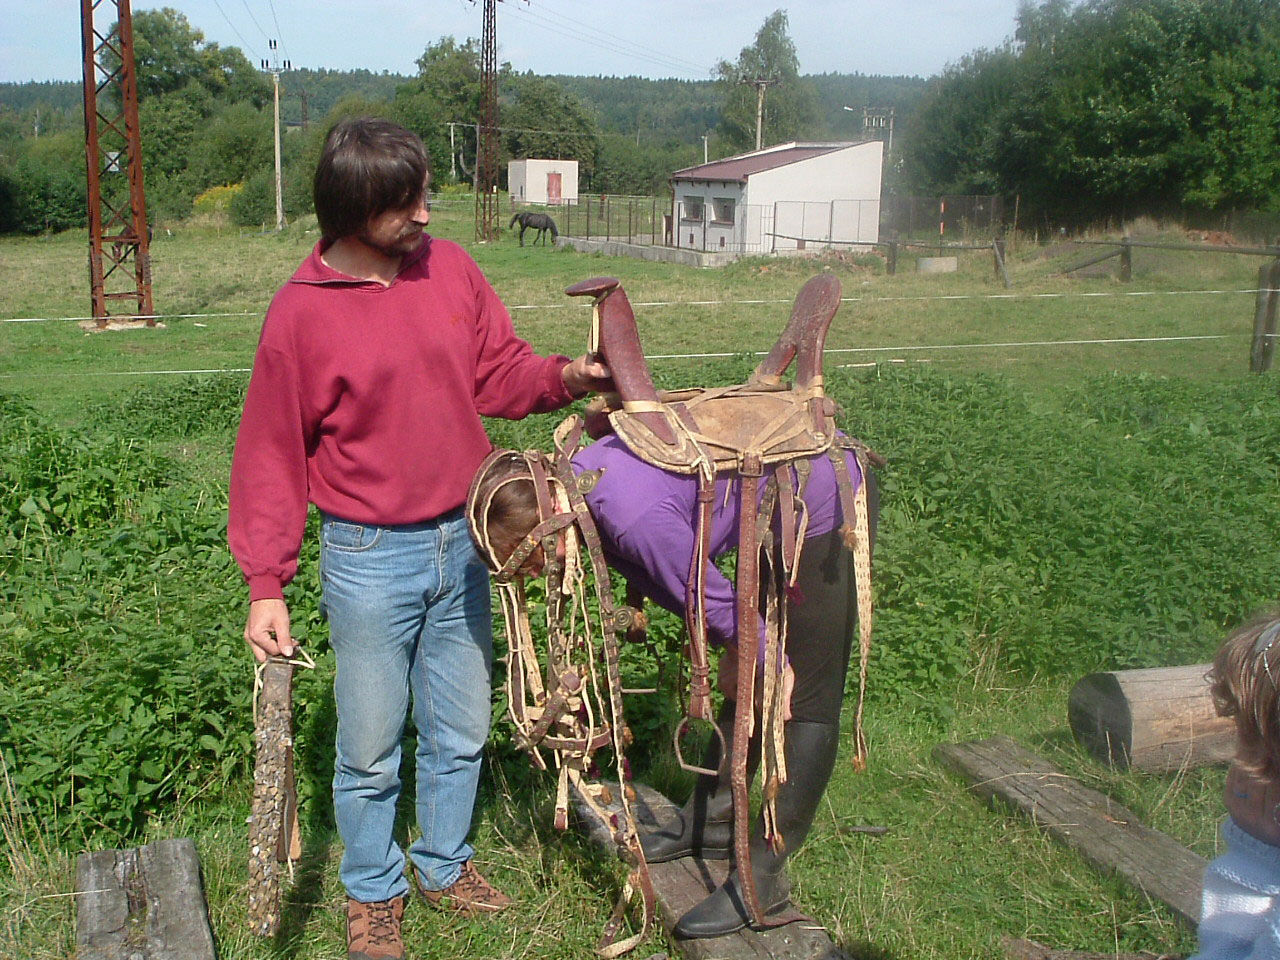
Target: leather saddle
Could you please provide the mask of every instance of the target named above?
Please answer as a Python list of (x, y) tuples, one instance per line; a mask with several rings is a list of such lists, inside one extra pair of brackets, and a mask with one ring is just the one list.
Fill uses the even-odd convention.
[[(840, 305), (841, 284), (835, 276), (821, 273), (808, 281), (797, 295), (789, 321), (775, 345), (745, 383), (727, 387), (660, 392), (656, 389), (642, 353), (633, 310), (617, 278), (604, 277), (585, 280), (566, 289), (568, 296), (594, 296), (591, 350), (601, 356), (612, 372), (617, 392), (599, 397), (588, 407), (588, 432), (597, 437), (604, 433), (602, 415), (633, 452), (650, 463), (675, 472), (732, 471), (741, 468), (745, 456), (754, 455), (763, 466), (814, 456), (828, 451), (835, 441), (834, 403), (823, 394), (822, 353), (829, 325)], [(794, 359), (796, 363), (795, 384), (789, 387), (781, 379)]]

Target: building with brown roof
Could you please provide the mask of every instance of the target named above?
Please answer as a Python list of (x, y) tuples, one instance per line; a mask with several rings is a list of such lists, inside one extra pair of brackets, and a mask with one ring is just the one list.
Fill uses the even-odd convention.
[(876, 140), (861, 142), (790, 142), (680, 170), (673, 173), (672, 245), (702, 251), (752, 254), (788, 253), (839, 246), (874, 243), (878, 240), (883, 142)]

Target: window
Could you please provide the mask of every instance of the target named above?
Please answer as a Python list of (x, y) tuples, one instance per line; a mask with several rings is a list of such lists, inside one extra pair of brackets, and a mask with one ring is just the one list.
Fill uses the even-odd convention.
[(691, 220), (702, 221), (704, 218), (704, 203), (702, 198), (694, 197), (687, 197), (682, 200), (682, 218), (686, 220)]
[(712, 200), (713, 210), (713, 222), (720, 224), (734, 224), (735, 201), (731, 198), (715, 198)]

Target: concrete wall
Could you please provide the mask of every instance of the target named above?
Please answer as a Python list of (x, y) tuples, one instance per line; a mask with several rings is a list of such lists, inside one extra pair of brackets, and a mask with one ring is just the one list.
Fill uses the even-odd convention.
[(656, 262), (667, 262), (702, 268), (723, 266), (737, 259), (738, 255), (734, 253), (704, 253), (694, 250), (644, 244), (634, 244), (618, 241), (592, 240), (561, 235), (555, 242), (558, 247), (569, 247), (581, 253), (596, 253), (608, 256), (624, 256)]
[(547, 174), (558, 172), (561, 176), (561, 192), (560, 203), (576, 203), (578, 199), (578, 162), (571, 160), (524, 159), (510, 161), (508, 167), (508, 190), (513, 202), (548, 204)]

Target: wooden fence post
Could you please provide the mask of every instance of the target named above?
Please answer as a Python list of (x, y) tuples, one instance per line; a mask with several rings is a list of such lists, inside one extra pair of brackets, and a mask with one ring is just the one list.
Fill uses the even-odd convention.
[(891, 276), (896, 275), (896, 270), (898, 255), (898, 240), (893, 240), (889, 242), (889, 253), (887, 263), (887, 274)]
[(1256, 373), (1263, 373), (1270, 369), (1275, 349), (1277, 330), (1277, 305), (1280, 299), (1280, 257), (1271, 263), (1260, 266), (1255, 315), (1254, 332), (1250, 358), (1250, 371)]
[(1132, 252), (1131, 241), (1129, 237), (1125, 235), (1121, 242), (1119, 278), (1121, 282), (1130, 282), (1132, 279)]
[(1005, 242), (1003, 236), (996, 236), (992, 243), (994, 267), (997, 278), (1002, 278), (1004, 287), (1008, 289), (1011, 285), (1011, 281), (1006, 266), (1004, 253), (1005, 251)]

